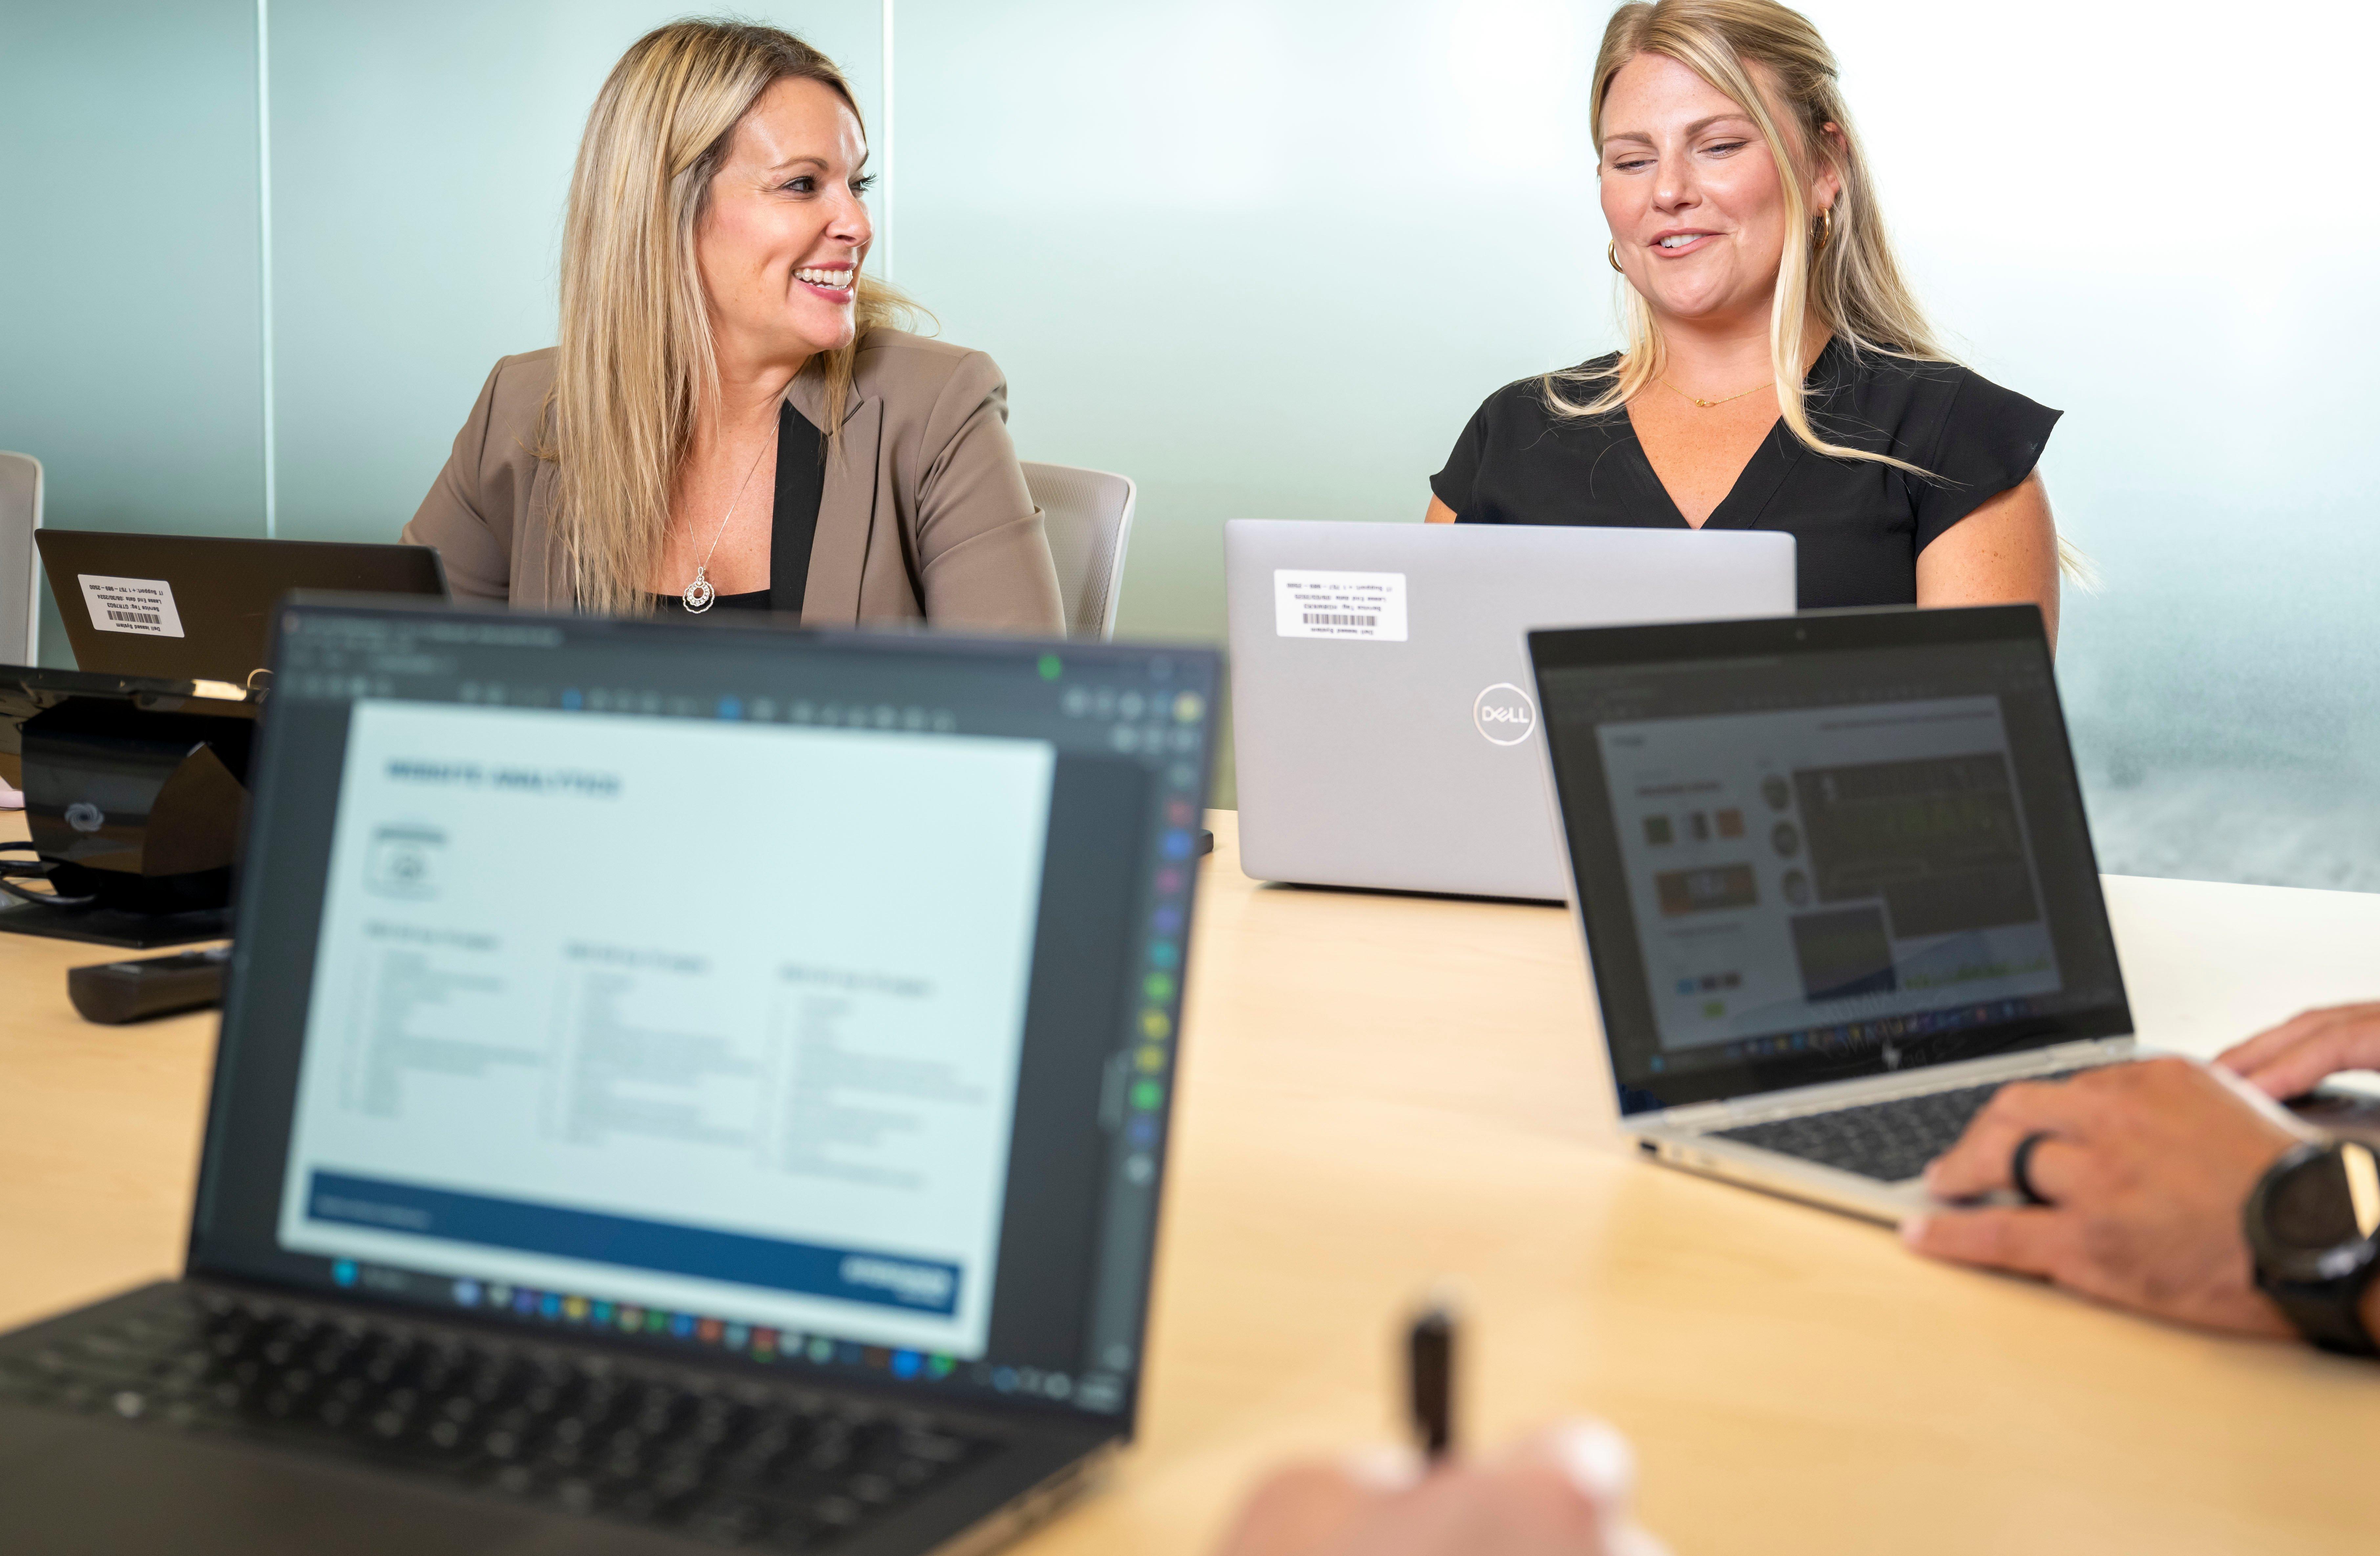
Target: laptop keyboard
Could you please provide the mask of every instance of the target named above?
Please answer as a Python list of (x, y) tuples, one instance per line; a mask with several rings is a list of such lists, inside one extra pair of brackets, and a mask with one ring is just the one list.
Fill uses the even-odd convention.
[(369, 1314), (329, 1314), (176, 1286), (108, 1323), (0, 1355), (0, 1401), (71, 1409), (176, 1429), (268, 1439), (303, 1451), (355, 1456), (563, 1510), (660, 1526), (724, 1546), (803, 1551), (823, 1549), (876, 1522), (996, 1451), (998, 1444), (915, 1412), (872, 1409), (858, 1402), (411, 1324), (377, 1324)]
[[(1990, 1083), (1823, 1112), (1791, 1117), (1714, 1132), (1715, 1136), (1889, 1183), (1917, 1177), (1933, 1159), (1949, 1148), (2003, 1083)], [(2030, 1078), (2058, 1079), (2073, 1071)]]

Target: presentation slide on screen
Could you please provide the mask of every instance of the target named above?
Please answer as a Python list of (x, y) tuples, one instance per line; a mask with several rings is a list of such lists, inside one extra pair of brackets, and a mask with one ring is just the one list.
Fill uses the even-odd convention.
[(1056, 752), (1039, 742), (366, 700), (352, 714), (279, 1229), (285, 1247), (970, 1357), (987, 1336)]
[(1662, 1045), (1671, 1050), (2053, 993), (2061, 982), (1997, 697), (1977, 696), (1864, 706), (1792, 710), (1609, 723), (1597, 731)]

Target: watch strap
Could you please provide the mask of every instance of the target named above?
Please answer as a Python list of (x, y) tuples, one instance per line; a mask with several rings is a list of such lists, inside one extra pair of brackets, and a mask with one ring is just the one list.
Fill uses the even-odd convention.
[(2260, 1273), (2259, 1284), (2308, 1342), (2320, 1348), (2336, 1353), (2364, 1357), (2380, 1357), (2380, 1348), (2360, 1317), (2361, 1298), (2370, 1282), (2371, 1267), (2367, 1267), (2362, 1279), (2350, 1279), (2313, 1285), (2265, 1281)]
[(2243, 1208), (2243, 1228), (2252, 1251), (2255, 1283), (2310, 1343), (2331, 1352), (2365, 1357), (2380, 1357), (2380, 1346), (2360, 1314), (2363, 1298), (2380, 1272), (2380, 1258), (2366, 1259), (2353, 1271), (2331, 1279), (2313, 1281), (2286, 1278), (2269, 1268), (2264, 1254), (2261, 1221), (2270, 1189), (2291, 1173), (2337, 1148), (2334, 1142), (2305, 1142), (2288, 1151), (2268, 1170)]

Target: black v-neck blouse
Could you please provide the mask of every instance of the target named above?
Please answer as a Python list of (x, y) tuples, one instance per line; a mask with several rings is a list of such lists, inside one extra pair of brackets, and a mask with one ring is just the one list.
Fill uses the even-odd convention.
[[(1829, 441), (1904, 459), (1931, 473), (1929, 480), (1869, 461), (1825, 457), (1807, 450), (1779, 420), (1762, 442), (1705, 529), (1785, 530), (1796, 536), (1801, 608), (1915, 603), (1915, 558), (1925, 546), (1986, 501), (2022, 482), (2034, 468), (2060, 412), (2042, 407), (1960, 366), (1853, 354), (1839, 339), (1828, 344), (1808, 373), (1806, 405), (1814, 427)], [(1548, 409), (1535, 377), (1499, 389), (1476, 412), (1430, 485), (1461, 522), (1684, 529), (1685, 520), (1654, 471), (1623, 409), (1596, 418), (1560, 417)], [(1608, 370), (1616, 356), (1585, 364)]]

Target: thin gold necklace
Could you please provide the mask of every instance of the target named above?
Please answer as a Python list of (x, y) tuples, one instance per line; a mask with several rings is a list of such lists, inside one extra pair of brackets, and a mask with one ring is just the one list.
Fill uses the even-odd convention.
[(1691, 402), (1699, 408), (1711, 408), (1727, 404), (1757, 392), (1761, 389), (1771, 387), (1769, 383), (1762, 383), (1735, 395), (1716, 400), (1709, 400), (1692, 395), (1663, 378), (1659, 382)]

